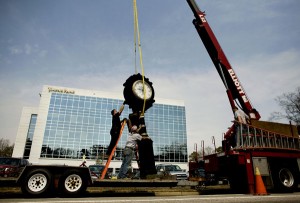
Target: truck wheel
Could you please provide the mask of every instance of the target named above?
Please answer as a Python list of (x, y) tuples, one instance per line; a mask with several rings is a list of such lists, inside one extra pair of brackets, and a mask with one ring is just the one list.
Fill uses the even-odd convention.
[(48, 170), (44, 169), (35, 169), (31, 171), (25, 176), (23, 183), (21, 187), (23, 193), (28, 195), (37, 196), (41, 196), (47, 194), (51, 185), (52, 185), (52, 178), (51, 174)]
[(71, 171), (67, 171), (61, 178), (59, 182), (60, 192), (61, 190), (63, 194), (69, 196), (73, 195), (78, 195), (82, 193), (86, 190), (87, 186), (87, 182), (85, 177), (84, 179), (84, 175), (78, 170), (69, 170)]
[(288, 168), (283, 168), (283, 167), (273, 171), (275, 173), (273, 174), (272, 175), (273, 181), (275, 189), (279, 191), (291, 192), (295, 191), (294, 190), (297, 186), (297, 182), (295, 178), (295, 173), (294, 175), (293, 171)]

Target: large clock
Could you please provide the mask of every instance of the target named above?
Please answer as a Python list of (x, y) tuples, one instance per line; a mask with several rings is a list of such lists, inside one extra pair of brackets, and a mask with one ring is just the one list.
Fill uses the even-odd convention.
[(138, 80), (134, 82), (132, 86), (132, 90), (135, 96), (140, 99), (144, 100), (144, 99), (148, 100), (151, 99), (152, 93), (153, 92), (151, 87), (148, 83), (144, 81), (144, 84), (142, 80)]
[(124, 94), (125, 101), (124, 103), (129, 105), (129, 107), (134, 111), (132, 112), (137, 112), (142, 111), (144, 103), (144, 100), (146, 100), (145, 107), (145, 111), (152, 106), (153, 103), (155, 102), (154, 97), (154, 89), (152, 85), (152, 81), (151, 83), (148, 78), (144, 77), (144, 83), (143, 80), (142, 75), (138, 73), (129, 77), (123, 85), (124, 87), (123, 96)]

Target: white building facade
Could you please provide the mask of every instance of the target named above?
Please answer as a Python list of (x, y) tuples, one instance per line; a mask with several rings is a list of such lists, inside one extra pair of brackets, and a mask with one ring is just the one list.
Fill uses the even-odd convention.
[[(110, 142), (111, 114), (112, 109), (119, 109), (125, 99), (118, 95), (105, 92), (62, 87), (45, 85), (42, 90), (39, 107), (24, 107), (22, 113), (14, 147), (13, 157), (23, 157), (28, 159), (31, 164), (63, 164), (67, 165), (78, 166), (85, 160), (87, 165), (94, 164), (105, 164), (104, 155)], [(185, 107), (183, 101), (171, 100), (164, 100), (155, 98), (155, 103), (145, 114), (145, 120), (148, 134), (153, 141), (153, 147), (156, 164), (165, 163), (171, 163), (179, 165), (183, 170), (188, 168), (187, 140)], [(128, 132), (127, 126), (125, 127), (116, 149), (115, 156), (110, 165), (114, 170), (120, 168), (122, 159), (122, 151), (125, 145)], [(120, 119), (127, 118), (131, 111), (126, 105)], [(133, 168), (138, 168), (136, 161), (133, 161)]]

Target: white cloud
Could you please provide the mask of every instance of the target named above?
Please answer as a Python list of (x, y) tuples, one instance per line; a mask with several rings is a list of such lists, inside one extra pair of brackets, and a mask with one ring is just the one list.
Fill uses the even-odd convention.
[(35, 44), (24, 43), (26, 44), (22, 45), (14, 45), (9, 47), (10, 54), (15, 55), (19, 55), (23, 54), (28, 55), (32, 55), (32, 57), (40, 57), (42, 58), (46, 56), (48, 52), (47, 51), (47, 50), (40, 49), (39, 45)]
[(32, 49), (31, 45), (27, 44), (25, 44), (24, 48), (25, 52), (24, 50), (25, 54), (29, 55), (30, 53), (31, 55)]
[(239, 77), (249, 93), (250, 94), (256, 95), (256, 101), (261, 102), (268, 101), (285, 92), (293, 91), (296, 87), (300, 85), (299, 77), (300, 75), (300, 70), (299, 59), (300, 55), (299, 51), (293, 49), (291, 50), (285, 50), (285, 51), (273, 54), (267, 54), (250, 57), (249, 61), (242, 62), (238, 62), (236, 65), (241, 73)]
[(13, 55), (17, 55), (23, 53), (23, 52), (22, 48), (21, 48), (17, 46), (13, 46), (9, 48), (11, 54)]

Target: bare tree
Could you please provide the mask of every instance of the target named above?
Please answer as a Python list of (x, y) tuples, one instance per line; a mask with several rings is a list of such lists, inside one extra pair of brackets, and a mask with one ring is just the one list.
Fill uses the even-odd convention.
[[(197, 154), (195, 151), (190, 154), (189, 157), (189, 161), (198, 161), (203, 159), (203, 150), (199, 150), (201, 151), (197, 151)], [(215, 153), (215, 151), (212, 147), (208, 146), (204, 148), (204, 155), (209, 155)], [(219, 149), (218, 147), (217, 151), (218, 153), (218, 149)]]
[(208, 146), (206, 148), (205, 146), (204, 153), (205, 155), (209, 155), (214, 153), (215, 151), (212, 147)]
[(293, 92), (285, 93), (277, 97), (275, 100), (279, 105), (284, 112), (285, 113), (279, 112), (273, 112), (270, 117), (269, 119), (272, 120), (277, 120), (282, 119), (284, 118), (294, 122), (299, 126), (300, 124), (300, 87), (298, 87), (295, 92)]
[(202, 153), (198, 151), (197, 154), (195, 151), (193, 152), (189, 155), (189, 161), (196, 161), (196, 162), (200, 160), (201, 158), (202, 160)]
[(12, 155), (14, 145), (10, 145), (9, 141), (10, 140), (1, 138), (0, 141), (0, 157), (11, 157)]

